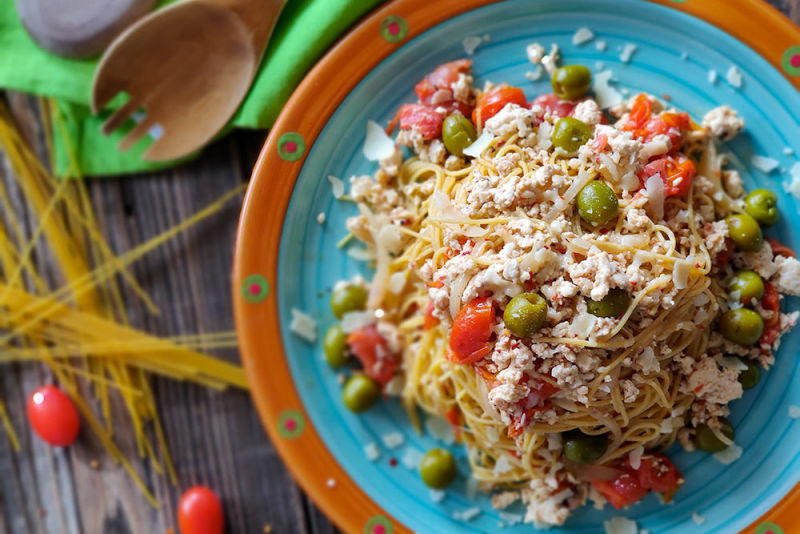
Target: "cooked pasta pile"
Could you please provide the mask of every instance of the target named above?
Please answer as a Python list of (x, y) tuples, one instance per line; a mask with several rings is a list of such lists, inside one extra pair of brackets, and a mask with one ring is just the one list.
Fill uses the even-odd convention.
[[(727, 403), (741, 396), (744, 374), (771, 365), (782, 334), (794, 325), (798, 315), (780, 313), (778, 292), (800, 294), (800, 265), (789, 250), (773, 240), (763, 241), (759, 224), (767, 226), (734, 170), (723, 170), (726, 159), (717, 152), (718, 141), (733, 138), (745, 124), (727, 105), (710, 111), (700, 125), (648, 95), (638, 95), (611, 108), (612, 126), (594, 99), (542, 95), (529, 104), (520, 90), (502, 85), (474, 89), (467, 61), (443, 65), (416, 86), (419, 102), (401, 107), (396, 143), (412, 147), (414, 155), (406, 159), (398, 148), (373, 176), (352, 177), (350, 196), (360, 213), (348, 221), (348, 230), (366, 245), (376, 265), (365, 310), (345, 314), (341, 324), (366, 373), (384, 385), (391, 377), (403, 376), (402, 398), (412, 419), (418, 422), (417, 408), (452, 421), (467, 449), (474, 477), (495, 493), (492, 504), (501, 509), (520, 499), (527, 505), (526, 522), (558, 524), (588, 499), (624, 508), (652, 490), (671, 496), (684, 480), (662, 452), (677, 439), (688, 449), (718, 450), (734, 444)], [(363, 341), (369, 329), (372, 349), (365, 352)], [(457, 147), (453, 132), (470, 141)], [(754, 292), (742, 279), (762, 284)], [(362, 285), (357, 279), (340, 286)]]

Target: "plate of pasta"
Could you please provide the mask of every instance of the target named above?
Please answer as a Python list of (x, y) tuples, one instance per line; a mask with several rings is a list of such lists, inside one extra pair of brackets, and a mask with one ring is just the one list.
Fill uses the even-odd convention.
[[(548, 528), (585, 532), (789, 532), (799, 519), (793, 511), (800, 459), (800, 394), (796, 394), (800, 269), (796, 256), (800, 167), (796, 132), (800, 124), (800, 31), (770, 8), (756, 3), (739, 13), (723, 13), (708, 2), (652, 2), (616, 0), (613, 6), (587, 1), (438, 2), (435, 7), (399, 0), (376, 11), (328, 53), (295, 93), (270, 135), (254, 172), (240, 224), (234, 272), (235, 309), (244, 362), (260, 414), (275, 444), (303, 487), (347, 532), (532, 532)], [(771, 28), (748, 35), (748, 24)]]

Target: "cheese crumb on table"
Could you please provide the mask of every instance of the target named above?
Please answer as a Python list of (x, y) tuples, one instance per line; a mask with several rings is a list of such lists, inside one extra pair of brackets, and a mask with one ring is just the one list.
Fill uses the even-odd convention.
[(594, 39), (594, 34), (589, 27), (581, 27), (573, 34), (572, 39), (572, 43), (575, 45), (581, 45), (586, 43)]
[(317, 338), (317, 322), (309, 315), (296, 308), (291, 309), (292, 318), (290, 326), (290, 331), (305, 340), (311, 343), (315, 342)]
[(605, 521), (603, 523), (606, 534), (637, 534), (638, 528), (635, 521), (629, 519), (624, 517), (616, 517)]
[(326, 486), (329, 488), (334, 488), (336, 485), (336, 481), (335, 479), (331, 477), (332, 478), (328, 478), (326, 482)]
[(636, 45), (628, 43), (624, 46), (620, 55), (620, 60), (624, 63), (628, 63), (631, 61), (633, 54), (639, 49)]
[(730, 85), (736, 88), (741, 88), (743, 83), (743, 77), (741, 71), (735, 66), (731, 66), (726, 75), (727, 80)]
[(751, 159), (751, 163), (757, 168), (763, 172), (768, 173), (774, 170), (779, 166), (779, 162), (773, 158), (765, 157), (758, 155), (753, 155)]
[(800, 419), (800, 406), (794, 405), (790, 405), (788, 409), (789, 417), (793, 419)]
[(377, 445), (373, 442), (369, 442), (364, 447), (364, 451), (367, 459), (374, 462), (380, 457), (380, 452)]
[(323, 224), (326, 220), (326, 215), (324, 212), (320, 212), (317, 216), (316, 219), (319, 224)]
[(712, 85), (715, 84), (718, 78), (718, 74), (716, 70), (711, 68), (708, 72), (708, 80)]
[(706, 521), (705, 517), (704, 517), (697, 513), (693, 513), (692, 515), (692, 519), (697, 525), (701, 525)]
[(734, 444), (719, 452), (713, 454), (713, 457), (721, 463), (725, 465), (728, 465), (734, 462), (740, 458), (742, 454), (742, 449), (738, 445)]
[(382, 435), (381, 438), (385, 446), (390, 449), (395, 449), (399, 447), (405, 443), (405, 439), (402, 433), (396, 432), (386, 434)]
[(595, 43), (595, 47), (598, 51), (602, 51), (600, 52), (606, 51), (607, 47), (607, 42), (604, 40), (597, 40)]

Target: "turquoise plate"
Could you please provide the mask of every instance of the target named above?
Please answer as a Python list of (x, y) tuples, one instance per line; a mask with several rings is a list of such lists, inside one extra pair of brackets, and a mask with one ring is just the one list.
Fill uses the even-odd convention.
[[(383, 402), (363, 416), (354, 416), (342, 406), (337, 373), (326, 366), (319, 345), (309, 345), (289, 332), (291, 308), (301, 308), (317, 318), (322, 331), (335, 321), (327, 304), (331, 286), (338, 280), (369, 271), (335, 245), (345, 235), (344, 222), (354, 211), (353, 205), (333, 199), (328, 175), (345, 178), (377, 170), (361, 154), (366, 122), (371, 119), (386, 125), (401, 103), (414, 101), (413, 85), (437, 65), (465, 56), (462, 37), (490, 35), (472, 57), (477, 81), (507, 82), (523, 88), (528, 98), (550, 91), (547, 77), (533, 83), (524, 76), (531, 68), (524, 49), (530, 42), (557, 43), (562, 49), (562, 64), (583, 63), (597, 73), (599, 61), (614, 72), (614, 86), (631, 94), (641, 91), (670, 96), (674, 104), (698, 119), (717, 104), (727, 103), (740, 112), (747, 122), (747, 132), (726, 146), (738, 158), (734, 166), (742, 172), (748, 188), (766, 187), (780, 193), (796, 158), (785, 153), (787, 147), (800, 154), (800, 125), (796, 112), (800, 107), (800, 96), (781, 74), (749, 48), (711, 25), (673, 9), (642, 1), (516, 0), (482, 7), (447, 21), (409, 41), (370, 72), (345, 99), (310, 150), (296, 184), (283, 227), (277, 291), (285, 346), (294, 380), (312, 422), (333, 455), (360, 487), (388, 512), (411, 529), (423, 533), (495, 531), (503, 520), (484, 496), (472, 498), (466, 492), (467, 463), (463, 449), (452, 447), (459, 460), (461, 476), (441, 503), (434, 502), (415, 471), (390, 463), (437, 445), (432, 437), (416, 435), (399, 403)], [(788, 417), (788, 405), (800, 404), (796, 360), (800, 331), (786, 337), (773, 369), (733, 407), (732, 420), (737, 430), (737, 443), (745, 450), (741, 459), (726, 467), (705, 453), (687, 454), (677, 447), (669, 453), (686, 478), (686, 484), (666, 507), (651, 495), (627, 511), (578, 509), (563, 528), (566, 532), (603, 533), (602, 520), (623, 514), (653, 533), (730, 532), (744, 528), (773, 506), (800, 478), (800, 426)], [(790, 229), (800, 227), (796, 198), (782, 193), (779, 204), (783, 218), (769, 233), (795, 249), (800, 249), (800, 240)], [(748, 164), (754, 153), (779, 160), (779, 168), (767, 175)], [(570, 38), (580, 26), (588, 26), (596, 35), (595, 42), (574, 46)], [(393, 451), (382, 445), (380, 436), (397, 431), (405, 436), (405, 445)], [(724, 75), (734, 65), (744, 74), (742, 88), (731, 87)], [(472, 521), (454, 521), (453, 514), (475, 506), (482, 510)], [(381, 459), (371, 463), (363, 451), (368, 442), (380, 445)], [(638, 47), (627, 65), (620, 60), (620, 50), (628, 43)], [(531, 525), (516, 525), (503, 532), (531, 533)], [(691, 520), (693, 512), (706, 518), (701, 528)], [(783, 309), (798, 309), (798, 301), (788, 298)], [(607, 51), (596, 49), (596, 40), (607, 41)], [(319, 225), (315, 215), (324, 211), (327, 222)], [(720, 74), (715, 84), (708, 80), (712, 69)]]

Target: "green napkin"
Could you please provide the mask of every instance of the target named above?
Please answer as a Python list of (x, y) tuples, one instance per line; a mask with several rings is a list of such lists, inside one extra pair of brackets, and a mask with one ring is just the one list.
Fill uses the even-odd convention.
[[(149, 142), (142, 140), (128, 152), (120, 152), (115, 146), (126, 132), (126, 128), (108, 137), (103, 136), (99, 129), (107, 113), (97, 117), (92, 116), (88, 107), (92, 77), (98, 59), (78, 60), (61, 58), (43, 50), (30, 38), (19, 21), (14, 0), (2, 0), (0, 7), (0, 87), (56, 98), (59, 111), (64, 120), (64, 129), (54, 132), (56, 170), (61, 176), (70, 172), (70, 148), (74, 153), (83, 175), (109, 175), (150, 170), (170, 166), (176, 162), (154, 163), (143, 161), (140, 156)], [(278, 21), (259, 73), (249, 93), (230, 124), (235, 127), (268, 128), (273, 124), (282, 107), (307, 71), (341, 34), (383, 0), (289, 0)], [(162, 6), (174, 0), (166, 0)]]

